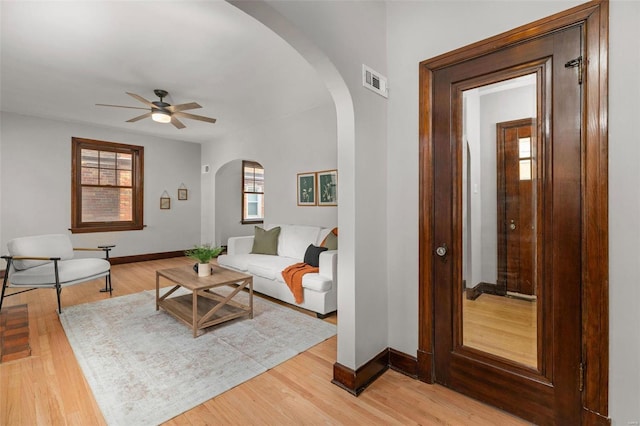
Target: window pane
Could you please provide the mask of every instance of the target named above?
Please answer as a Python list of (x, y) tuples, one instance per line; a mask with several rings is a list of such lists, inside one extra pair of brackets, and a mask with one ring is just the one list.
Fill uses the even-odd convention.
[(99, 184), (98, 175), (98, 170), (100, 170), (96, 168), (92, 168), (82, 167), (81, 171), (82, 175), (81, 178), (81, 183), (84, 184), (95, 185)]
[(100, 185), (116, 185), (116, 175), (115, 170), (109, 169), (102, 169), (101, 167), (100, 172)]
[(118, 153), (117, 156), (117, 168), (121, 170), (131, 170), (132, 168), (132, 156), (133, 155), (129, 154)]
[(129, 170), (118, 170), (117, 173), (117, 185), (120, 186), (132, 186), (131, 173), (133, 173)]
[(116, 161), (116, 153), (112, 152), (100, 151), (100, 168), (115, 169)]
[(531, 156), (531, 138), (529, 137), (527, 138), (519, 138), (519, 157), (522, 158), (530, 158)]
[(82, 222), (105, 222), (128, 221), (132, 220), (132, 189), (127, 189), (92, 187), (84, 187), (82, 190)]
[(264, 192), (264, 171), (262, 168), (252, 167), (248, 167), (244, 166), (244, 179), (243, 183), (244, 191), (249, 192)]
[(244, 179), (243, 183), (244, 191), (253, 192), (254, 192), (254, 185), (255, 187), (254, 178), (254, 170), (256, 170), (252, 167), (244, 167), (243, 177)]
[(264, 196), (261, 194), (244, 194), (244, 219), (264, 219)]
[(520, 180), (531, 180), (531, 161), (532, 160), (529, 159), (525, 160), (520, 160)]
[(81, 149), (81, 165), (84, 167), (98, 167), (98, 161), (99, 151), (86, 149)]
[(255, 171), (255, 183), (254, 181), (255, 188), (254, 192), (264, 192), (264, 170), (261, 168), (256, 168)]

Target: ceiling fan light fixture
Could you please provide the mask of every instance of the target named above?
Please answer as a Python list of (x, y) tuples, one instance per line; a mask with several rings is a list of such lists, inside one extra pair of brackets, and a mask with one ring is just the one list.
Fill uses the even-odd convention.
[(162, 123), (170, 123), (171, 121), (171, 115), (168, 111), (160, 110), (154, 110), (152, 113), (152, 119), (157, 122)]

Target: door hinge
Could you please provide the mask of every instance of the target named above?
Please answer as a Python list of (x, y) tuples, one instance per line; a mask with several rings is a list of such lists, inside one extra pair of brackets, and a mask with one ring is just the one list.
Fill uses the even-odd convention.
[(571, 60), (566, 63), (565, 64), (565, 68), (573, 68), (577, 67), (578, 69), (578, 84), (582, 85), (583, 77), (583, 63), (582, 56), (578, 56), (580, 57)]
[(584, 372), (585, 368), (584, 363), (581, 362), (579, 365), (579, 390), (581, 393), (584, 389)]

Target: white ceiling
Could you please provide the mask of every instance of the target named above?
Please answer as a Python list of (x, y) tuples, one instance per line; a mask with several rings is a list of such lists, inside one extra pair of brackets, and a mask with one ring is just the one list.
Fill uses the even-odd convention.
[[(1, 0), (0, 107), (2, 111), (124, 129), (169, 138), (202, 143), (212, 141), (246, 127), (330, 102), (329, 94), (310, 65), (285, 42), (261, 24), (224, 1), (20, 1)], [(100, 103), (140, 107), (144, 106), (124, 92), (136, 93), (151, 101), (156, 100), (153, 89), (164, 89), (170, 93), (165, 101), (174, 104), (196, 101), (203, 107), (190, 113), (218, 118), (216, 125), (184, 118), (185, 129), (179, 130), (169, 124), (160, 124), (148, 119), (133, 123), (125, 123), (129, 119), (145, 112), (140, 110), (94, 106)]]

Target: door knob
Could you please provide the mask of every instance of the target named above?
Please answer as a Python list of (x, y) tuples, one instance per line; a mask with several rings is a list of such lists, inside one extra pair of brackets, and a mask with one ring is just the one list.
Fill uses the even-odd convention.
[(447, 253), (447, 248), (446, 244), (442, 244), (442, 245), (436, 248), (436, 254), (441, 257), (444, 257)]
[(511, 220), (510, 227), (511, 230), (515, 230), (516, 228), (516, 224), (515, 226), (514, 220)]

